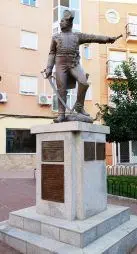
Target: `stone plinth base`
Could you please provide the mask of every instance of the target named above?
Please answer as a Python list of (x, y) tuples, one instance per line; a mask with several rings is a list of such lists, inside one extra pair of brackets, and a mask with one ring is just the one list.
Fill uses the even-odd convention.
[(41, 214), (58, 218), (70, 220), (71, 221), (77, 219), (82, 220), (99, 213), (105, 210), (107, 206), (106, 174), (105, 155), (105, 150), (106, 136), (109, 132), (109, 127), (100, 125), (96, 125), (88, 123), (74, 121), (76, 122), (66, 122), (32, 127), (31, 132), (37, 134), (37, 175), (36, 198), (36, 202), (37, 212)]
[(114, 253), (117, 254), (125, 254), (130, 252), (133, 247), (137, 244), (137, 216), (130, 216), (129, 208), (109, 205), (106, 211), (82, 221), (80, 220), (68, 221), (47, 216), (37, 214), (35, 207), (28, 208), (14, 212), (10, 212), (9, 221), (0, 223), (0, 239), (9, 245), (22, 253), (27, 254), (84, 254), (103, 254), (101, 253), (110, 254)]

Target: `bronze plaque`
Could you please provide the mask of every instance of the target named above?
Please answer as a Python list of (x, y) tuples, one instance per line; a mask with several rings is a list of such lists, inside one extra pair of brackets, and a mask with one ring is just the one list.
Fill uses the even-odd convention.
[(105, 143), (96, 143), (96, 160), (105, 160)]
[(84, 160), (86, 161), (90, 161), (95, 160), (95, 142), (84, 142)]
[(42, 144), (42, 161), (45, 162), (64, 162), (64, 141), (43, 141)]
[(64, 165), (46, 164), (42, 164), (41, 177), (42, 195), (42, 199), (55, 202), (64, 203)]

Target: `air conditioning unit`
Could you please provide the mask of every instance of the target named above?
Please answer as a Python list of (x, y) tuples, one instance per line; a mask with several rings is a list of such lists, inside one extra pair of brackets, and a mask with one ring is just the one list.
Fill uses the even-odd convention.
[(8, 102), (7, 101), (7, 94), (4, 92), (0, 92), (0, 103)]
[(51, 105), (52, 103), (52, 96), (51, 95), (41, 94), (39, 96), (39, 104), (44, 105)]

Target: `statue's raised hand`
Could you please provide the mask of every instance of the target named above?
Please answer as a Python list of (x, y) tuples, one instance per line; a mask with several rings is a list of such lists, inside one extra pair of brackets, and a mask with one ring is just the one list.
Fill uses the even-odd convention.
[(49, 78), (52, 74), (52, 70), (47, 68), (47, 69), (44, 70), (46, 77), (47, 78)]
[(109, 39), (109, 43), (113, 43), (112, 44), (117, 40), (122, 37), (124, 36), (122, 34), (116, 37), (110, 37)]
[(51, 75), (52, 77), (52, 73), (51, 69), (47, 69), (49, 68), (45, 69), (42, 71), (41, 70), (41, 74), (42, 74), (44, 79), (46, 79), (50, 77)]

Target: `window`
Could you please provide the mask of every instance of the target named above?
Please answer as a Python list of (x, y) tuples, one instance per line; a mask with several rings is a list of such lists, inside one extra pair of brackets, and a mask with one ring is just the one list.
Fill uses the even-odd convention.
[[(76, 90), (74, 89), (70, 89), (72, 90), (68, 90), (67, 99), (67, 103), (66, 104), (70, 107), (68, 108), (72, 109), (76, 101), (76, 95), (77, 97)], [(58, 111), (58, 100), (56, 94), (53, 94), (53, 99), (52, 110), (54, 111)]]
[(6, 153), (36, 153), (36, 135), (32, 134), (30, 134), (30, 130), (22, 129), (6, 129)]
[(92, 100), (92, 88), (90, 83), (88, 82), (89, 83), (89, 87), (86, 93), (85, 100)]
[(58, 28), (58, 31), (60, 31), (60, 24), (59, 26), (60, 21), (63, 16), (63, 14), (64, 10), (68, 9), (76, 11), (75, 12), (75, 16), (74, 20), (73, 29), (75, 31), (80, 31), (80, 0), (59, 0), (61, 1), (54, 0), (53, 3), (53, 33), (55, 28)]
[(21, 0), (21, 3), (26, 5), (35, 6), (36, 6), (36, 4), (37, 0)]
[(71, 8), (74, 9), (79, 9), (80, 7), (80, 1), (78, 0), (72, 0), (71, 3)]
[(129, 15), (128, 18), (128, 23), (126, 27), (127, 29), (127, 36), (135, 36), (136, 38), (137, 34), (137, 15)]
[[(77, 91), (77, 87), (74, 89), (68, 89), (67, 94), (67, 102), (66, 104), (70, 107), (68, 108), (72, 109), (76, 101)], [(54, 111), (58, 111), (58, 99), (56, 95), (57, 94), (53, 94), (53, 98), (52, 109)], [(56, 81), (54, 78), (53, 81), (56, 87)], [(55, 76), (55, 73), (54, 74)]]
[(36, 95), (37, 93), (37, 88), (38, 78), (36, 77), (21, 75), (20, 78), (20, 84), (19, 93), (25, 95)]
[(53, 12), (53, 13), (54, 20), (52, 21), (57, 22), (58, 20), (58, 8), (55, 8)]
[(56, 28), (53, 28), (53, 34), (59, 33), (58, 32), (58, 27), (54, 27)]
[(136, 63), (137, 66), (137, 53), (131, 53), (130, 52), (129, 57), (133, 58)]
[(60, 5), (62, 6), (69, 7), (69, 0), (60, 0)]
[(137, 163), (137, 141), (132, 141), (131, 144), (132, 142), (132, 146), (131, 157), (131, 162), (133, 163)]
[(59, 6), (58, 5), (58, 0), (53, 0), (53, 7)]
[(116, 159), (117, 157), (116, 162), (119, 163), (137, 163), (137, 141), (128, 141), (126, 142), (117, 143), (116, 146)]
[(108, 105), (113, 108), (117, 107), (116, 106), (114, 102), (112, 101), (112, 97), (117, 94), (114, 92), (116, 91), (113, 91), (109, 86), (108, 89)]
[(115, 72), (115, 70), (120, 64), (121, 66), (121, 64), (125, 59), (126, 61), (126, 52), (116, 51), (110, 51), (109, 54), (108, 67), (107, 65), (108, 69), (108, 75), (110, 75), (114, 76)]
[(84, 56), (86, 60), (92, 59), (91, 58), (91, 46), (87, 45), (86, 45), (84, 47)]
[(38, 35), (36, 33), (22, 30), (21, 32), (20, 47), (23, 48), (31, 49), (36, 50), (38, 49)]

